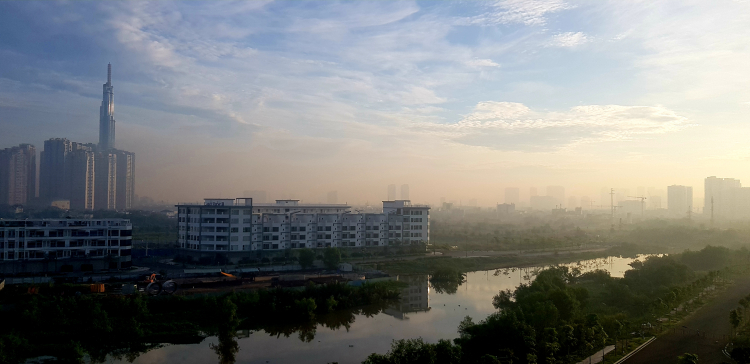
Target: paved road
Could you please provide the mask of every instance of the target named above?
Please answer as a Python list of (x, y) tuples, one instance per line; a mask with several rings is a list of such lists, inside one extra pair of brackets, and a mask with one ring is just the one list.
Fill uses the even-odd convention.
[[(722, 348), (727, 344), (731, 328), (729, 321), (729, 311), (738, 306), (738, 301), (750, 292), (750, 277), (737, 281), (734, 285), (718, 295), (707, 305), (695, 312), (670, 333), (664, 335), (658, 338), (648, 346), (626, 361), (625, 364), (640, 364), (653, 363), (666, 364), (677, 363), (677, 357), (687, 352), (698, 355), (700, 363), (711, 364), (715, 363), (732, 362), (721, 353)], [(688, 328), (681, 329), (682, 325)]]

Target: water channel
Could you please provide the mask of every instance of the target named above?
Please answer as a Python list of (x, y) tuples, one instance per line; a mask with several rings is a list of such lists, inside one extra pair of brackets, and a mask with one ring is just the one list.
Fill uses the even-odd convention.
[[(478, 322), (495, 311), (491, 300), (500, 290), (515, 289), (519, 284), (529, 282), (542, 267), (529, 267), (474, 272), (468, 273), (466, 282), (459, 287), (455, 293), (437, 292), (430, 284), (427, 276), (402, 276), (398, 279), (409, 283), (409, 287), (403, 290), (400, 303), (375, 316), (356, 315), (354, 322), (347, 328), (335, 330), (318, 325), (312, 339), (305, 343), (296, 333), (287, 337), (283, 335), (270, 335), (263, 331), (238, 331), (239, 351), (236, 355), (236, 363), (281, 364), (304, 363), (361, 363), (371, 352), (384, 353), (388, 351), (393, 340), (423, 337), (427, 342), (436, 342), (440, 339), (452, 339), (458, 337), (457, 328), (462, 319), (468, 315)], [(219, 362), (216, 352), (210, 347), (217, 344), (217, 337), (210, 337), (198, 344), (186, 345), (168, 345), (148, 352), (137, 357), (133, 363), (140, 364), (181, 363), (214, 363)], [(565, 264), (571, 268), (577, 267), (583, 272), (605, 268), (613, 277), (622, 277), (634, 258), (609, 257)], [(129, 363), (124, 360), (109, 359), (109, 363)]]

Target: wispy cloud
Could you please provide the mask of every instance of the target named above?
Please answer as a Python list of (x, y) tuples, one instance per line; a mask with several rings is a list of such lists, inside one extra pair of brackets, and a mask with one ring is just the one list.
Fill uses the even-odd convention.
[(572, 6), (561, 0), (501, 0), (493, 3), (488, 6), (487, 11), (483, 14), (464, 19), (464, 23), (482, 25), (512, 24), (537, 25), (544, 25), (549, 14), (572, 8)]
[(573, 48), (584, 44), (590, 41), (589, 37), (585, 34), (581, 32), (566, 32), (564, 33), (555, 34), (550, 41), (548, 45), (552, 47)]
[(442, 136), (459, 143), (502, 150), (514, 150), (532, 152), (548, 151), (583, 143), (628, 140), (638, 136), (667, 133), (677, 131), (689, 125), (687, 118), (663, 107), (647, 106), (593, 105), (575, 107), (565, 112), (535, 112), (523, 104), (508, 102), (482, 102), (477, 104), (473, 112), (455, 124), (420, 123), (413, 126), (414, 130)]

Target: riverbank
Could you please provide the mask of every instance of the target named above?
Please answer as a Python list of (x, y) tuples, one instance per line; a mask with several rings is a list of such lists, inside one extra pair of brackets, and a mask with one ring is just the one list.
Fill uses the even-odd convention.
[(466, 258), (438, 256), (434, 257), (426, 257), (409, 260), (381, 262), (377, 263), (357, 264), (361, 268), (370, 268), (383, 271), (392, 275), (415, 274), (429, 274), (438, 269), (450, 269), (461, 272), (482, 271), (509, 268), (518, 268), (570, 263), (576, 261), (593, 259), (616, 255), (618, 253), (612, 249), (601, 248), (596, 250), (591, 250), (583, 252), (558, 252), (538, 253), (523, 255), (483, 256)]

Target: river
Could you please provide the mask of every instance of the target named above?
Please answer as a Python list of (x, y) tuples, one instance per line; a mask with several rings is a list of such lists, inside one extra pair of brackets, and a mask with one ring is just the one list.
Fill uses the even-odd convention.
[[(295, 334), (288, 336), (273, 336), (261, 331), (239, 331), (237, 339), (240, 348), (236, 355), (236, 363), (281, 364), (304, 363), (361, 363), (371, 352), (384, 353), (388, 351), (393, 340), (423, 337), (427, 342), (435, 342), (440, 339), (452, 339), (458, 336), (457, 327), (466, 315), (471, 316), (476, 323), (496, 311), (492, 305), (492, 297), (502, 290), (513, 289), (522, 283), (526, 283), (534, 278), (534, 272), (544, 267), (530, 267), (472, 272), (468, 273), (466, 282), (459, 286), (455, 293), (437, 292), (430, 284), (427, 276), (403, 276), (398, 279), (409, 283), (409, 287), (404, 289), (400, 303), (375, 316), (356, 315), (354, 322), (347, 328), (335, 330), (318, 325), (313, 339), (308, 342), (303, 341)], [(210, 347), (218, 342), (217, 337), (210, 337), (198, 344), (186, 345), (167, 345), (140, 355), (132, 363), (141, 364), (178, 363), (198, 364), (219, 362), (217, 355)], [(630, 258), (610, 257), (583, 261), (566, 265), (572, 268), (577, 267), (583, 272), (598, 269), (608, 270), (613, 277), (621, 277), (634, 259)], [(108, 363), (128, 363), (128, 361), (109, 358)]]

